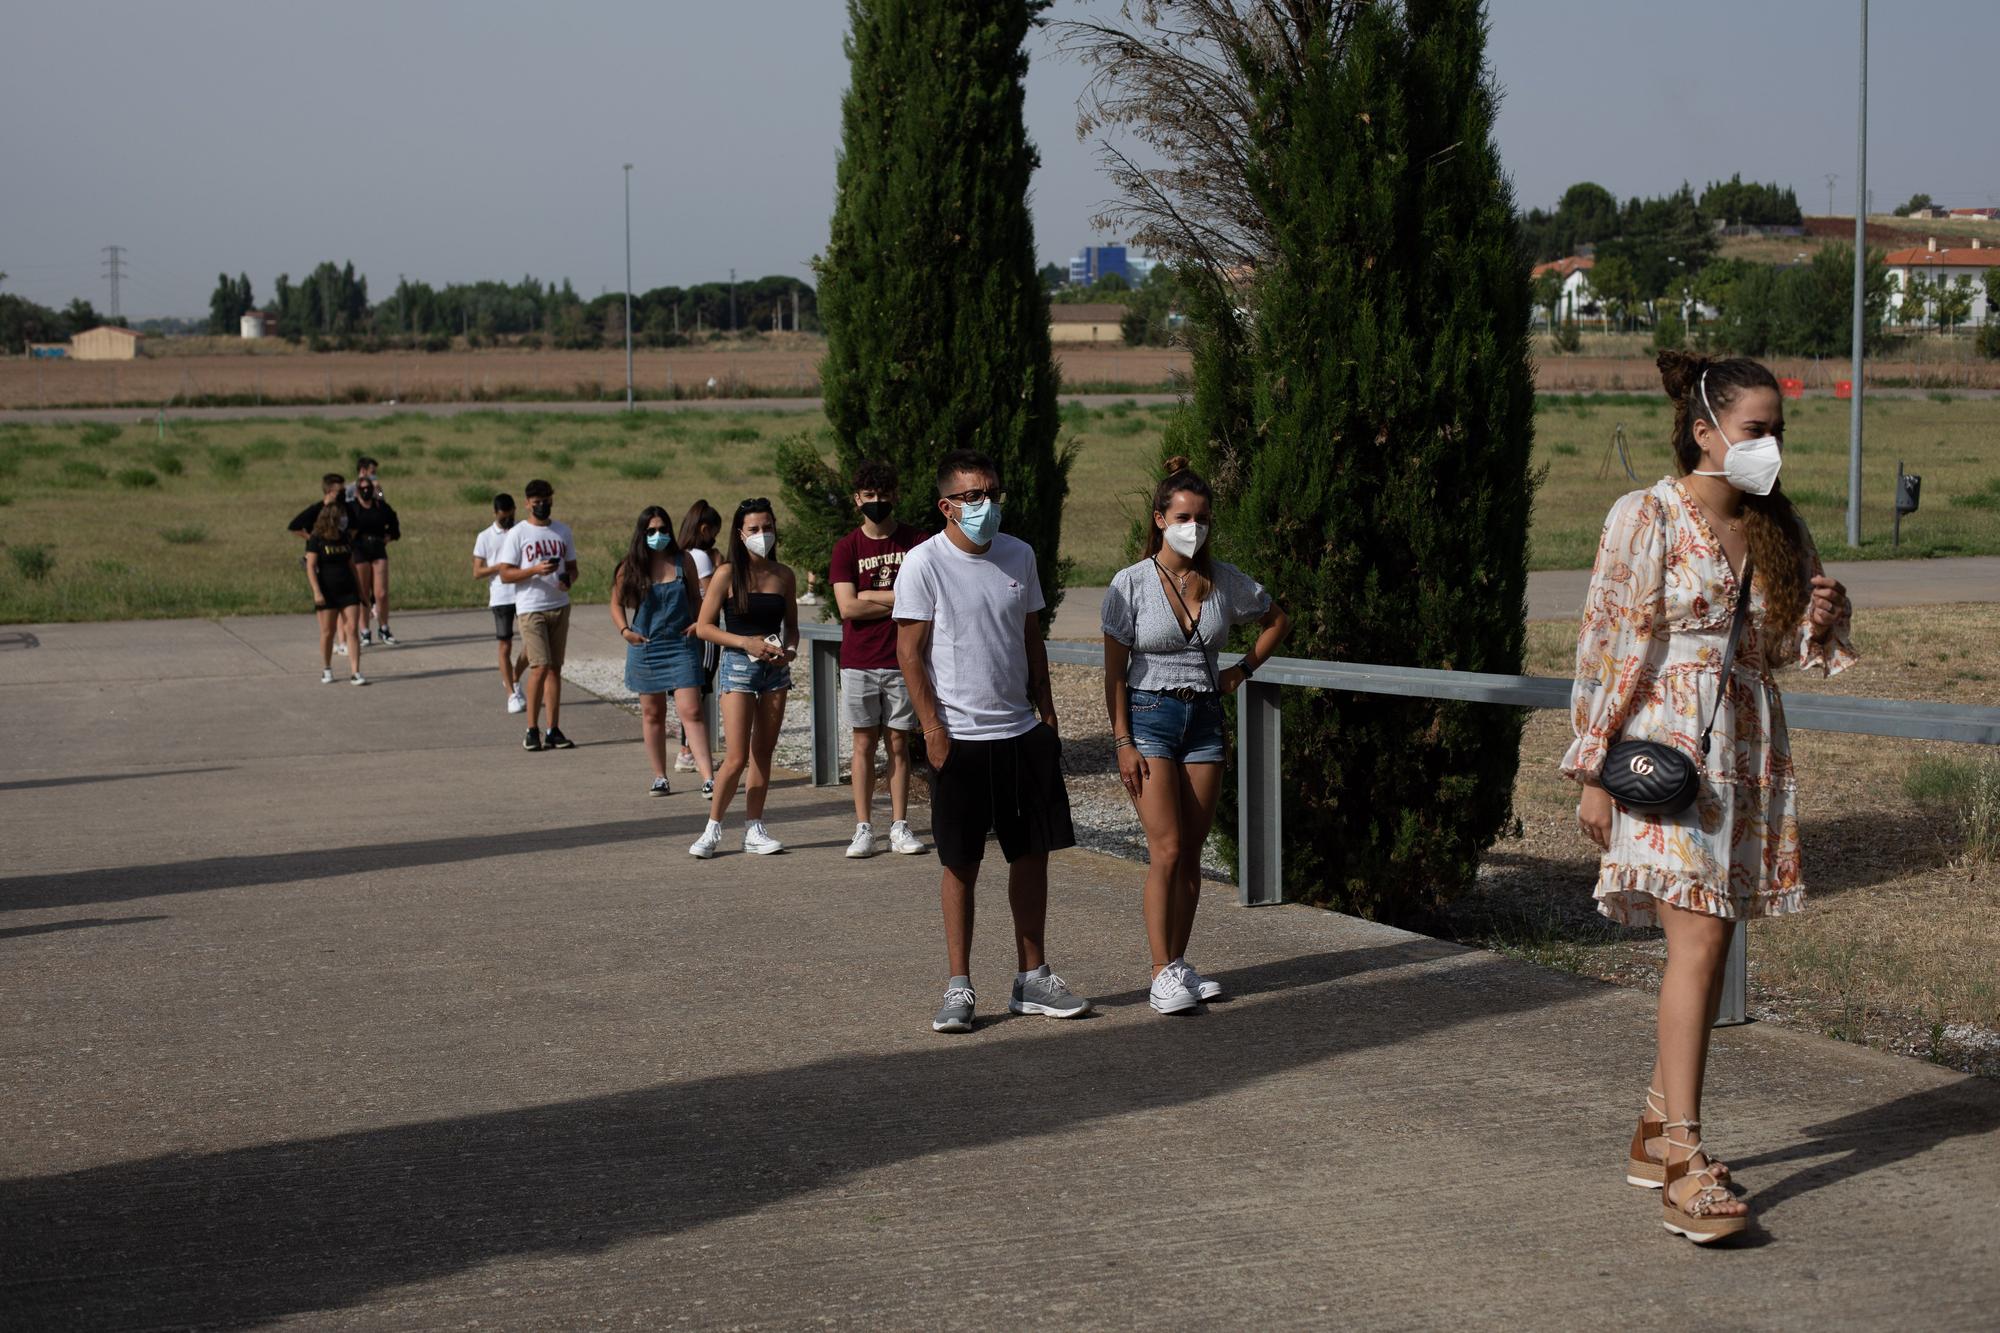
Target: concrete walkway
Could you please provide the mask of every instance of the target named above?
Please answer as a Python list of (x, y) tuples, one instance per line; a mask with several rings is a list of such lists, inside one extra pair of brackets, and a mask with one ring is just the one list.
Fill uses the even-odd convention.
[(787, 855), (693, 863), (683, 852), (703, 816), (689, 795), (648, 800), (633, 718), (605, 703), (573, 698), (563, 720), (576, 751), (527, 755), (500, 704), (483, 612), (399, 616), (406, 647), (368, 655), (369, 688), (318, 685), (305, 618), (17, 627), (0, 639), (1, 812), (8, 852), (0, 898), (0, 1328), (243, 1327), (291, 1318), (313, 1328), (711, 1326), (1326, 1328), (1330, 1327), (1981, 1328), (2000, 1302), (2000, 1086), (1828, 1040), (1757, 1026), (1718, 1033), (1708, 1127), (1760, 1207), (1765, 1229), (1752, 1245), (1706, 1254), (1663, 1234), (1653, 1198), (1622, 1184), (1622, 1155), (1649, 1057), (1649, 998), (1310, 909), (1208, 907), (1195, 956), (1235, 997), (1196, 1018), (1161, 1020), (1146, 1007), (1135, 866), (1083, 853), (1059, 859), (1051, 941), (1060, 970), (1100, 1001), (1098, 1017), (1070, 1024), (1003, 1016), (1009, 967), (1001, 896), (990, 891), (975, 963), (985, 1022), (968, 1038), (928, 1032), (942, 977), (932, 861), (844, 861), (847, 797), (783, 781), (770, 815)]
[[(1955, 557), (1919, 560), (1838, 561), (1827, 564), (1827, 571), (1846, 584), (1855, 606), (1860, 609), (1936, 604), (2000, 601), (2000, 557)], [(1529, 575), (1528, 619), (1573, 619), (1579, 615), (1588, 586), (1590, 570), (1533, 572)], [(1067, 590), (1051, 635), (1061, 639), (1100, 639), (1099, 610), (1105, 588), (1079, 587)]]

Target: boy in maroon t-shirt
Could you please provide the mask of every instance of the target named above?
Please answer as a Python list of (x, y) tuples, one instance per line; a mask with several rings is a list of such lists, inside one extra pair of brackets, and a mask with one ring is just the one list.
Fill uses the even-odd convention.
[(898, 664), (894, 585), (905, 554), (925, 539), (925, 534), (895, 519), (896, 481), (894, 471), (884, 463), (867, 460), (855, 472), (853, 497), (862, 525), (837, 541), (832, 552), (829, 577), (843, 624), (841, 654), (841, 716), (853, 733), (853, 792), (858, 828), (845, 855), (864, 858), (878, 850), (871, 823), (877, 741), (887, 732), (892, 823), (888, 842), (896, 853), (917, 854), (925, 848), (909, 828), (906, 816), (910, 772), (909, 735), (918, 725)]

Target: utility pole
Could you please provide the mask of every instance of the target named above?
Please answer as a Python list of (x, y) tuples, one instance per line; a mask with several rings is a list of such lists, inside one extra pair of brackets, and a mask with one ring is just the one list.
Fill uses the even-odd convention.
[(1838, 178), (1837, 173), (1828, 172), (1824, 177), (1828, 192), (1828, 202), (1827, 215), (1832, 217), (1834, 208), (1834, 191)]
[(800, 308), (799, 287), (795, 284), (792, 294), (792, 331), (797, 333), (800, 329)]
[(736, 270), (732, 267), (729, 271), (729, 308), (728, 323), (729, 331), (735, 331), (737, 326), (735, 290), (736, 280)]
[(627, 162), (623, 165), (625, 205), (625, 320), (626, 401), (629, 412), (634, 406), (632, 333), (632, 304), (630, 206), (630, 174), (633, 164)]
[(1868, 0), (1861, 0), (1859, 56), (1856, 207), (1854, 249), (1854, 280), (1853, 284), (1849, 488), (1847, 519), (1847, 545), (1858, 549), (1861, 544), (1861, 510), (1863, 423), (1866, 239), (1865, 234), (1867, 97)]
[(399, 272), (398, 279), (397, 299), (399, 322), (398, 335), (407, 335), (409, 322), (407, 307), (408, 296), (404, 273)]
[(125, 246), (109, 245), (101, 248), (101, 253), (107, 256), (102, 265), (109, 282), (110, 318), (114, 321), (120, 317), (120, 279), (123, 274)]

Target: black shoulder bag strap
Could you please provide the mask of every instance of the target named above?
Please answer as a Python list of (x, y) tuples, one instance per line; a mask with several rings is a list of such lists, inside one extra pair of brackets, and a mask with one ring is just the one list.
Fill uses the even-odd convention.
[[(1199, 619), (1189, 608), (1171, 575), (1154, 556), (1152, 560), (1161, 582), (1171, 591), (1185, 620), (1177, 622), (1181, 628), (1185, 642), (1201, 650), (1205, 667), (1210, 675), (1214, 692), (1220, 696), (1219, 676), (1209, 655), (1207, 641), (1199, 634)], [(1210, 599), (1216, 594), (1211, 582)]]
[(1715, 707), (1701, 734), (1701, 755), (1704, 762), (1709, 754), (1710, 737), (1715, 721), (1727, 700), (1738, 650), (1745, 623), (1748, 618), (1753, 578), (1753, 564), (1746, 553), (1725, 653), (1725, 659)]

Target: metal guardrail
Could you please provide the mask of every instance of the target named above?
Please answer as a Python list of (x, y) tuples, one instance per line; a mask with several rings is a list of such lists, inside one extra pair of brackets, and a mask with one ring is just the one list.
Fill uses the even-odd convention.
[[(1562, 678), (1505, 675), (1272, 657), (1238, 693), (1236, 762), (1238, 782), (1238, 903), (1250, 906), (1282, 903), (1282, 818), (1281, 691), (1286, 688), (1324, 689), (1548, 709), (1568, 709), (1573, 682)], [(1783, 705), (1789, 726), (1801, 729), (2000, 746), (2000, 708), (1834, 695), (1786, 694)], [(839, 624), (816, 623), (800, 626), (810, 654), (813, 784), (831, 787), (839, 782), (838, 687)], [(1747, 966), (1743, 925), (1734, 930), (1717, 1025), (1746, 1022)], [(1102, 643), (1052, 640), (1046, 645), (1051, 663), (1103, 667)], [(1235, 665), (1241, 655), (1224, 654), (1222, 666)]]

